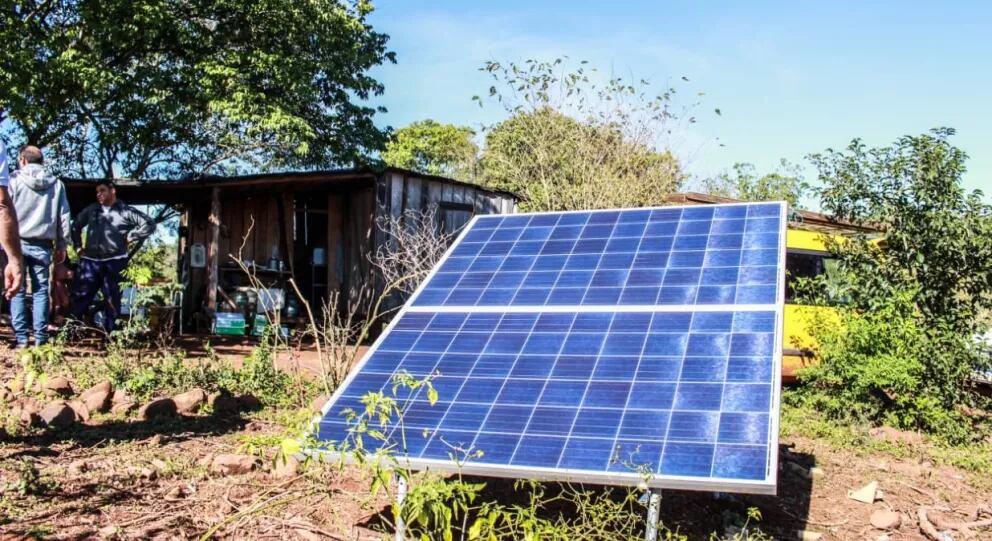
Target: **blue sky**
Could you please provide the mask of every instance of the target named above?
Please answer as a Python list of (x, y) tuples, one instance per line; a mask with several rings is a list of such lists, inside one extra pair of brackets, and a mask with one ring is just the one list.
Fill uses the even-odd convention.
[(802, 164), (807, 153), (842, 147), (856, 136), (873, 145), (886, 145), (902, 135), (919, 133), (940, 125), (958, 129), (953, 142), (970, 155), (966, 186), (992, 193), (992, 65), (992, 2), (653, 2), (517, 1), (481, 2), (386, 0), (378, 2), (371, 24), (391, 36), (390, 48), (397, 53), (398, 63), (377, 68), (374, 74), (386, 85), (386, 93), (374, 101), (390, 109), (379, 121), (397, 128), (423, 118), (477, 127), (503, 118), (498, 107), (479, 108), (470, 98), (489, 89), (488, 77), (477, 70), (484, 60), (552, 59), (564, 55), (576, 61), (585, 59), (601, 69), (665, 84), (689, 77), (684, 94), (706, 93), (695, 114), (699, 121), (681, 136), (676, 149), (695, 176), (711, 175), (739, 161), (753, 162), (761, 171), (773, 169), (781, 157)]

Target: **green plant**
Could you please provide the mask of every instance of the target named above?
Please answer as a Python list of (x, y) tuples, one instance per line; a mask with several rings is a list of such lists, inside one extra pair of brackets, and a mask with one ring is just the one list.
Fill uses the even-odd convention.
[[(549, 62), (528, 60), (522, 64), (486, 62), (482, 69), (494, 79), (487, 98), (504, 109), (509, 118), (486, 129), (485, 147), (480, 162), (481, 181), (487, 185), (523, 195), (521, 209), (535, 211), (643, 206), (664, 203), (666, 195), (679, 187), (686, 177), (678, 160), (668, 149), (667, 144), (682, 122), (694, 122), (695, 118), (686, 113), (694, 104), (680, 110), (675, 104), (676, 88), (655, 89), (648, 81), (613, 77), (602, 83), (597, 82), (598, 73), (584, 62), (574, 69), (568, 69), (564, 59)], [(481, 105), (484, 99), (474, 97)]]
[(811, 158), (819, 170), (824, 207), (839, 218), (881, 232), (880, 240), (860, 235), (845, 240), (827, 239), (839, 265), (831, 283), (804, 284), (808, 293), (844, 298), (848, 304), (840, 309), (840, 325), (823, 322), (810, 328), (818, 345), (819, 363), (799, 373), (807, 387), (797, 396), (832, 416), (928, 432), (953, 443), (982, 439), (990, 423), (963, 415), (962, 407), (988, 407), (989, 401), (974, 392), (971, 381), (974, 371), (989, 368), (989, 360), (976, 346), (973, 335), (984, 330), (980, 314), (992, 307), (992, 208), (976, 193), (966, 193), (961, 183), (966, 155), (947, 141), (954, 131), (942, 128), (925, 135), (902, 138), (891, 148), (869, 149), (856, 139), (845, 152), (829, 151)]
[(733, 173), (725, 172), (703, 181), (703, 189), (708, 193), (719, 196), (728, 197), (749, 201), (787, 201), (792, 208), (801, 208), (801, 200), (810, 190), (810, 185), (803, 179), (801, 169), (783, 158), (777, 171), (758, 176), (754, 165), (747, 163), (735, 163), (732, 168)]
[(27, 1), (6, 2), (0, 40), (19, 43), (18, 48), (0, 51), (0, 97), (5, 123), (16, 137), (51, 149), (51, 163), (60, 174), (81, 178), (173, 178), (218, 167), (255, 169), (290, 164), (353, 164), (384, 143), (386, 133), (372, 122), (377, 110), (363, 102), (384, 88), (368, 71), (395, 58), (386, 48), (387, 36), (374, 30), (367, 19), (374, 6), (366, 0), (320, 0), (305, 3), (271, 2), (264, 5), (210, 1), (197, 3), (117, 0), (102, 2), (98, 10), (83, 1), (43, 4)]
[[(899, 428), (926, 431), (956, 442), (964, 442), (975, 436), (974, 424), (957, 409), (959, 404), (969, 401), (969, 392), (963, 384), (970, 376), (970, 365), (959, 360), (975, 355), (972, 341), (945, 328), (924, 328), (912, 303), (912, 294), (904, 292), (872, 311), (842, 310), (840, 321), (814, 319), (810, 330), (820, 344), (817, 351), (819, 362), (801, 370), (798, 378), (807, 385), (792, 396), (833, 417), (863, 423), (886, 424)], [(953, 386), (946, 386), (946, 382), (959, 382)]]
[(386, 145), (382, 158), (386, 164), (433, 175), (440, 175), (467, 181), (473, 180), (475, 175), (475, 166), (479, 149), (472, 140), (475, 132), (470, 128), (441, 123), (427, 119), (396, 130)]

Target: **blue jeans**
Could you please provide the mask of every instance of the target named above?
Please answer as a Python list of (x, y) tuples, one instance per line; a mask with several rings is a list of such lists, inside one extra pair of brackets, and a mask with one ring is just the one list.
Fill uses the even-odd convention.
[(85, 258), (81, 258), (77, 267), (73, 284), (71, 316), (82, 322), (98, 291), (103, 295), (102, 311), (103, 315), (102, 327), (108, 335), (114, 330), (116, 320), (121, 310), (121, 291), (119, 285), (123, 278), (123, 274), (128, 265), (128, 259), (124, 258), (101, 261), (97, 261)]
[(26, 281), (30, 279), (32, 294), (32, 314), (35, 344), (40, 345), (46, 343), (48, 338), (47, 329), (49, 314), (49, 277), (52, 254), (52, 247), (41, 245), (27, 241), (22, 241), (22, 248), (25, 271), (25, 275), (19, 291), (11, 300), (11, 318), (17, 343), (27, 345), (29, 338), (29, 328), (26, 314), (25, 289)]

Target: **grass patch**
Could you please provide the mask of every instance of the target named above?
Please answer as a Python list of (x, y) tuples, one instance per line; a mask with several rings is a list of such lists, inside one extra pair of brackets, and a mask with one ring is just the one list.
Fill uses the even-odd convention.
[(919, 444), (885, 441), (871, 436), (869, 423), (847, 423), (830, 418), (823, 413), (789, 399), (788, 395), (794, 391), (785, 389), (781, 409), (780, 436), (798, 436), (817, 440), (836, 448), (851, 450), (862, 456), (879, 454), (900, 459), (914, 458), (921, 461), (928, 460), (933, 463), (957, 467), (972, 474), (977, 485), (992, 486), (992, 479), (986, 478), (992, 469), (992, 441), (954, 445), (937, 440), (929, 440)]

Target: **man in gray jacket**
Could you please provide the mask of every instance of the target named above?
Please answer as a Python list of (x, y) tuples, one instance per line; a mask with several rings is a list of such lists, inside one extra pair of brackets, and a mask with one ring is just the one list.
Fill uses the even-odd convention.
[(82, 229), (87, 229), (86, 243), (81, 252), (81, 257), (75, 275), (72, 298), (72, 317), (81, 320), (98, 291), (102, 291), (105, 304), (102, 325), (108, 335), (114, 328), (115, 321), (120, 312), (121, 302), (120, 284), (130, 256), (128, 246), (148, 237), (155, 231), (155, 223), (146, 215), (116, 199), (116, 188), (110, 180), (102, 180), (97, 183), (96, 190), (97, 203), (90, 205), (78, 214), (72, 228), (72, 240), (78, 250), (82, 244)]
[[(47, 342), (47, 330), (49, 311), (49, 274), (54, 252), (56, 261), (63, 261), (70, 236), (70, 212), (65, 189), (62, 182), (49, 175), (43, 164), (43, 155), (38, 147), (26, 146), (21, 149), (18, 159), (19, 170), (10, 180), (11, 197), (18, 220), (24, 264), (27, 270), (25, 278), (30, 278), (32, 297), (32, 314), (35, 345), (41, 345)], [(29, 327), (26, 316), (24, 281), (19, 291), (11, 300), (11, 317), (15, 335), (17, 348), (27, 347), (29, 338)]]

